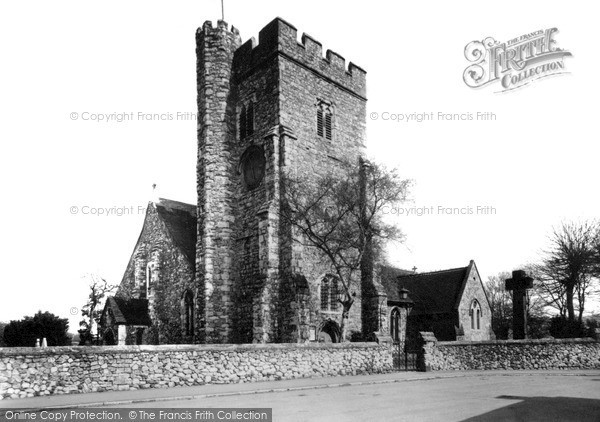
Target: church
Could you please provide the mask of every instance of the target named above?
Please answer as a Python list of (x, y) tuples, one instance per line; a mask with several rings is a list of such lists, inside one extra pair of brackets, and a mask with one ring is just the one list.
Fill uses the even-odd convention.
[[(259, 32), (258, 43), (254, 38), (242, 43), (237, 29), (220, 20), (215, 27), (209, 21), (196, 31), (198, 127), (197, 140), (197, 205), (164, 199), (154, 200), (148, 206), (143, 227), (115, 297), (107, 300), (101, 319), (101, 334), (106, 344), (262, 343), (340, 342), (340, 289), (331, 267), (312, 249), (296, 241), (291, 228), (280, 220), (283, 192), (282, 179), (287, 173), (313, 180), (341, 169), (342, 163), (357, 163), (366, 153), (366, 71), (329, 49), (323, 54), (321, 43), (306, 33), (298, 40), (296, 27), (277, 17)], [(417, 274), (396, 277), (366, 264), (355, 281), (356, 297), (348, 318), (348, 330), (354, 339), (386, 338), (405, 325), (410, 312), (421, 315), (428, 308), (426, 294), (436, 295), (435, 286), (425, 293)], [(458, 287), (454, 273), (450, 279), (456, 293), (446, 315), (451, 315), (456, 337), (482, 339), (486, 336), (465, 327), (461, 318), (476, 299), (481, 333), (490, 325), (491, 313), (474, 263), (462, 272), (464, 282)], [(418, 297), (410, 297), (412, 288)]]

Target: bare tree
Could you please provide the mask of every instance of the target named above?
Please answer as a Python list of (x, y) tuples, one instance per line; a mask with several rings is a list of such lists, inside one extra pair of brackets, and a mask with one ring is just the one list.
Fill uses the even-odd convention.
[(597, 280), (598, 282), (597, 276), (588, 275), (581, 278), (580, 282), (576, 287), (575, 291), (578, 303), (578, 321), (581, 323), (583, 320), (583, 314), (585, 307), (586, 301), (590, 298), (597, 297), (599, 293)]
[(596, 280), (592, 279), (597, 275), (598, 262), (597, 258), (598, 228), (598, 222), (585, 221), (580, 223), (570, 222), (564, 223), (559, 227), (554, 229), (550, 239), (550, 247), (544, 254), (541, 264), (536, 266), (539, 279), (543, 282), (542, 289), (546, 296), (548, 305), (556, 307), (562, 315), (566, 315), (570, 323), (575, 322), (575, 299), (577, 299), (578, 307), (578, 321), (582, 323), (582, 317), (585, 307), (585, 299), (590, 293)]
[(107, 295), (115, 291), (118, 286), (109, 284), (107, 280), (94, 274), (91, 274), (85, 277), (89, 280), (89, 292), (88, 299), (84, 306), (81, 309), (82, 319), (79, 324), (81, 328), (78, 331), (80, 335), (80, 344), (84, 344), (93, 340), (92, 335), (92, 326), (95, 324), (99, 324), (102, 310), (100, 308)]
[(378, 165), (361, 162), (357, 165), (345, 164), (340, 171), (318, 178), (294, 178), (289, 175), (283, 179), (286, 196), (286, 204), (282, 211), (282, 219), (290, 224), (295, 234), (293, 239), (305, 246), (316, 249), (331, 267), (341, 285), (341, 297), (338, 299), (342, 306), (340, 326), (342, 340), (346, 340), (346, 328), (350, 310), (354, 302), (356, 275), (364, 264), (366, 258), (371, 261), (378, 253), (386, 240), (400, 240), (403, 236), (398, 228), (385, 222), (382, 217), (385, 207), (391, 206), (405, 199), (409, 182), (400, 179), (395, 171), (390, 171)]
[(486, 293), (490, 304), (492, 315), (492, 328), (494, 332), (500, 338), (508, 338), (508, 332), (511, 326), (512, 316), (512, 300), (510, 292), (505, 289), (505, 280), (511, 277), (510, 273), (506, 272), (502, 272), (495, 276), (490, 276), (485, 284)]
[(558, 281), (558, 277), (552, 268), (547, 267), (542, 264), (531, 265), (532, 270), (531, 274), (534, 279), (534, 288), (543, 301), (545, 306), (553, 309), (558, 312), (559, 315), (566, 318), (567, 313), (566, 296), (566, 292), (565, 285)]

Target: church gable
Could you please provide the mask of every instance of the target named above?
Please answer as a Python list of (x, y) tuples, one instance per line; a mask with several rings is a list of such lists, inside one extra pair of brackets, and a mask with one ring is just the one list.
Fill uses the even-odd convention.
[(161, 276), (171, 278), (174, 273), (166, 270), (164, 263), (169, 263), (173, 266), (180, 267), (185, 271), (194, 273), (195, 267), (196, 219), (195, 206), (162, 198), (157, 202), (149, 203), (140, 235), (137, 241), (125, 272), (117, 295), (124, 297), (145, 297), (152, 295), (152, 291), (160, 281)]
[(457, 339), (473, 341), (486, 340), (492, 339), (493, 335), (491, 327), (491, 310), (481, 278), (473, 260), (467, 268), (467, 273), (457, 303), (458, 315), (462, 337)]
[(195, 272), (196, 216), (195, 206), (175, 201), (161, 199), (149, 204), (141, 233), (136, 244), (116, 296), (120, 299), (130, 301), (134, 299), (147, 301), (151, 326), (143, 332), (142, 338), (135, 341), (147, 344), (165, 344), (190, 343), (194, 341), (195, 333), (193, 328), (198, 326), (194, 320), (197, 315)]

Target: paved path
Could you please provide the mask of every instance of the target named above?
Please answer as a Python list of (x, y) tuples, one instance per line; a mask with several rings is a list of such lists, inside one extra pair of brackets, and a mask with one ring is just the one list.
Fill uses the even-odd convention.
[(375, 375), (293, 380), (244, 384), (210, 385), (177, 388), (67, 395), (0, 401), (0, 408), (27, 408), (32, 409), (91, 406), (118, 407), (272, 407), (275, 421), (307, 421), (404, 420), (408, 421), (511, 420), (551, 420), (600, 421), (600, 371), (462, 371), (424, 373), (410, 372)]

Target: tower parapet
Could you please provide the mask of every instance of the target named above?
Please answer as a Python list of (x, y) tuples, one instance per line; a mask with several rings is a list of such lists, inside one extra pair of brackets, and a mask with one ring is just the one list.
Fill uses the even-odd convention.
[(252, 38), (242, 45), (235, 55), (234, 66), (239, 76), (251, 71), (265, 60), (275, 54), (280, 54), (301, 66), (305, 67), (318, 74), (324, 78), (333, 82), (361, 97), (366, 97), (366, 71), (352, 62), (346, 67), (345, 58), (333, 51), (327, 50), (324, 58), (322, 51), (322, 44), (304, 32), (299, 43), (297, 37), (297, 29), (291, 24), (280, 18), (276, 18), (262, 29), (259, 33), (259, 42)]

